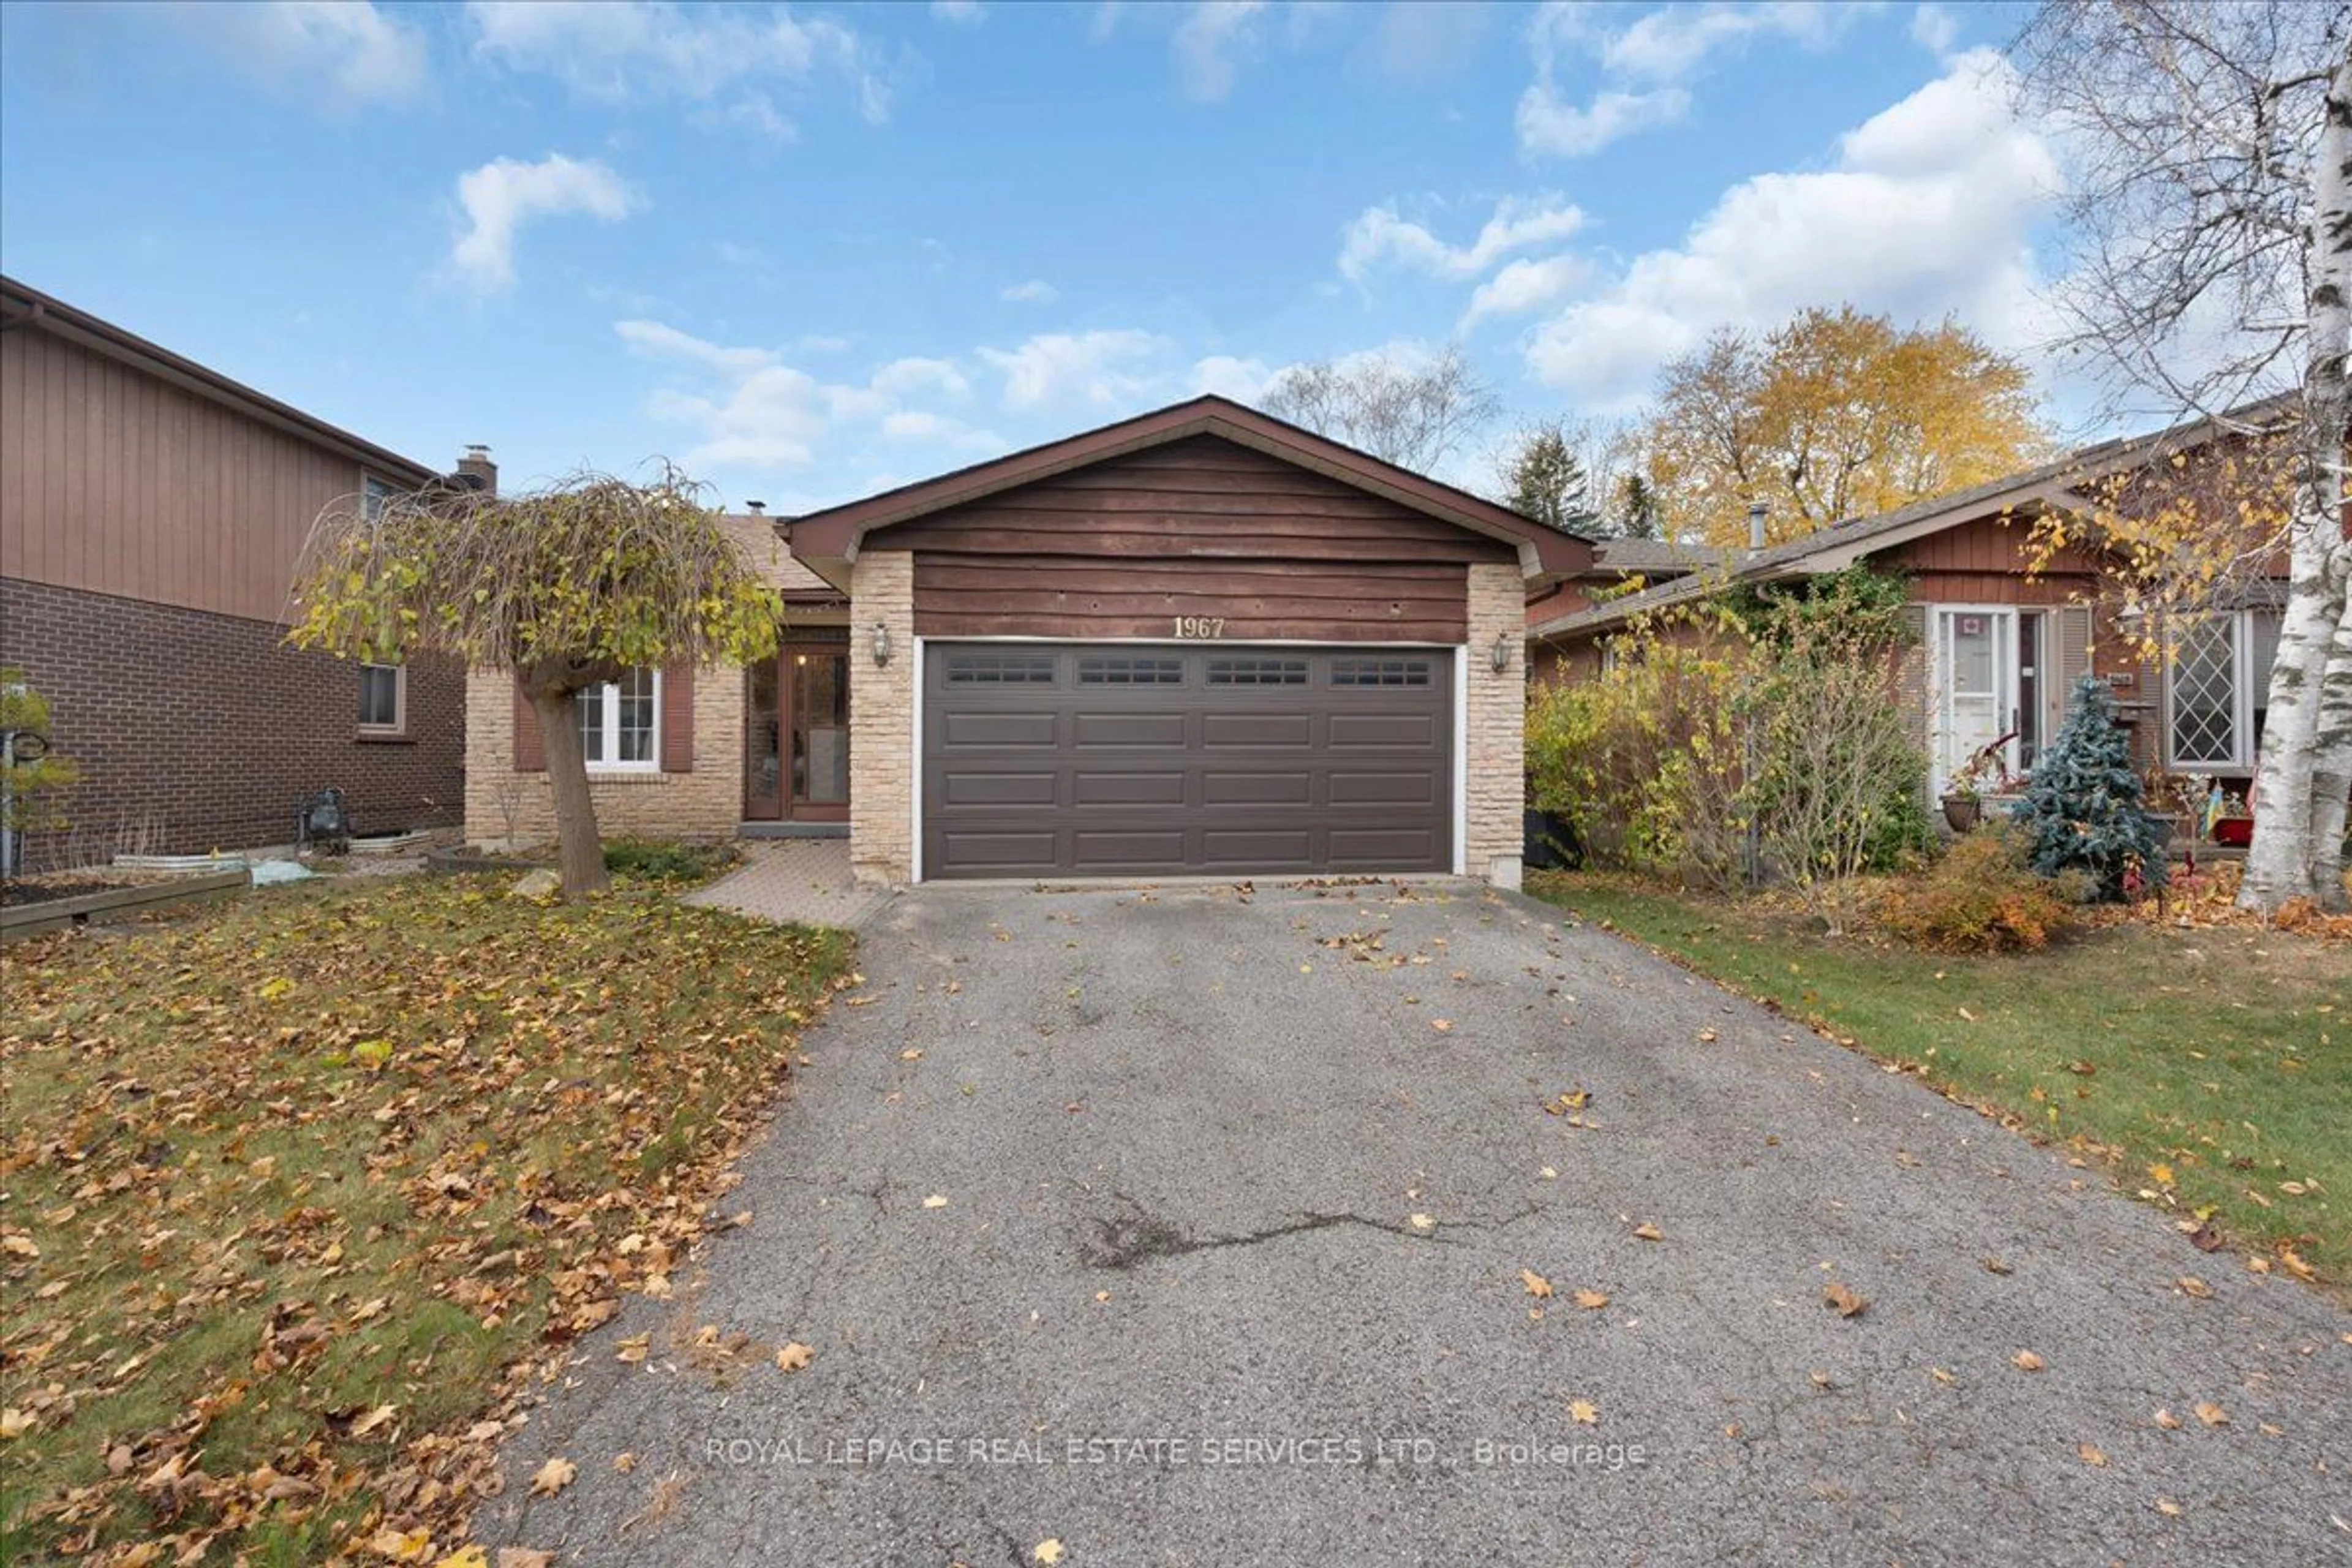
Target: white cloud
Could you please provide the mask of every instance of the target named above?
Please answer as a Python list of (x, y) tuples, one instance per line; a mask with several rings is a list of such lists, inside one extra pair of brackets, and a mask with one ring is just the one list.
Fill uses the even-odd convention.
[(985, 12), (980, 0), (933, 0), (929, 10), (935, 18), (953, 24), (963, 25), (976, 24), (985, 19)]
[(1582, 211), (1554, 195), (1528, 198), (1504, 198), (1468, 246), (1448, 246), (1423, 226), (1401, 217), (1394, 204), (1367, 209), (1348, 227), (1339, 263), (1341, 273), (1360, 285), (1378, 265), (1389, 261), (1440, 278), (1460, 280), (1480, 276), (1512, 251), (1562, 242), (1584, 226)]
[(510, 286), (514, 280), (513, 253), (516, 236), (522, 224), (541, 217), (581, 214), (606, 222), (619, 221), (644, 208), (645, 199), (611, 169), (595, 161), (578, 161), (554, 154), (535, 163), (503, 156), (459, 176), (457, 194), (468, 225), (454, 244), (450, 259), (458, 276), (477, 288), (491, 291)]
[[(1554, 4), (1542, 8), (1529, 31), (1537, 74), (1519, 100), (1515, 119), (1520, 149), (1528, 155), (1584, 156), (1632, 133), (1680, 121), (1694, 101), (1685, 85), (1717, 53), (1760, 38), (1780, 38), (1818, 50), (1834, 42), (1853, 21), (1878, 5), (1818, 4), (1811, 0), (1773, 0), (1760, 4), (1670, 5), (1644, 14), (1624, 28), (1605, 34), (1591, 31), (1585, 9)], [(1570, 54), (1591, 55), (1606, 80), (1581, 107), (1562, 89)]]
[[(472, 0), (467, 10), (474, 27), (474, 53), (513, 69), (551, 74), (580, 96), (614, 104), (646, 100), (711, 100), (746, 84), (768, 80), (804, 85), (827, 73), (850, 84), (865, 118), (877, 123), (887, 118), (892, 92), (866, 41), (853, 28), (827, 17), (800, 19), (780, 5), (748, 10), (679, 5), (666, 0)], [(764, 130), (782, 118), (761, 94), (748, 92), (733, 100), (731, 114)]]
[(1062, 407), (1100, 407), (1135, 399), (1152, 386), (1157, 369), (1154, 363), (1171, 346), (1165, 339), (1141, 330), (1104, 330), (1073, 333), (1039, 334), (1011, 350), (982, 348), (978, 355), (1003, 375), (1006, 407), (1018, 411)]
[(1958, 19), (1940, 4), (1921, 4), (1915, 12), (1911, 25), (1911, 36), (1915, 41), (1938, 56), (1948, 54), (1957, 41), (1959, 26)]
[(1006, 302), (1048, 304), (1055, 302), (1060, 298), (1058, 289), (1043, 279), (1033, 279), (1007, 286), (1000, 290), (1000, 300)]
[(1254, 57), (1262, 45), (1258, 22), (1266, 0), (1197, 0), (1175, 32), (1174, 49), (1181, 80), (1188, 95), (1201, 100), (1220, 100), (1231, 93), (1243, 57)]
[(1524, 258), (1509, 263), (1475, 289), (1463, 322), (1465, 327), (1489, 316), (1521, 314), (1551, 305), (1579, 289), (1593, 276), (1593, 266), (1582, 258), (1565, 254), (1543, 258)]
[(929, 393), (960, 400), (970, 396), (971, 389), (961, 370), (950, 359), (929, 357), (905, 357), (888, 363), (875, 374), (872, 384), (876, 392), (895, 399)]
[(1643, 16), (1627, 28), (1604, 39), (1600, 51), (1601, 63), (1611, 71), (1658, 80), (1677, 80), (1687, 77), (1717, 50), (1761, 37), (1780, 37), (1811, 47), (1822, 47), (1833, 41), (1849, 23), (1873, 6), (1783, 2), (1752, 5), (1717, 4), (1667, 6)]
[(1521, 151), (1563, 157), (1586, 156), (1629, 134), (1680, 121), (1689, 110), (1690, 95), (1684, 89), (1669, 87), (1637, 92), (1607, 89), (1597, 94), (1588, 107), (1580, 108), (1562, 98), (1549, 79), (1540, 79), (1523, 91), (1515, 117)]
[(614, 323), (614, 331), (629, 345), (646, 353), (688, 359), (730, 374), (748, 374), (776, 362), (777, 357), (772, 351), (750, 347), (728, 348), (704, 341), (664, 323), (645, 320), (628, 320)]
[(1628, 405), (1646, 391), (1660, 364), (1695, 347), (1717, 327), (1768, 327), (1805, 306), (1847, 301), (1907, 321), (1954, 313), (2000, 348), (2024, 349), (2044, 333), (2032, 233), (2060, 181), (2051, 146), (2011, 113), (2012, 70), (1994, 51), (1975, 49), (1951, 61), (1946, 74), (1846, 134), (1829, 170), (1761, 174), (1732, 187), (1676, 247), (1640, 255), (1595, 296), (1570, 305), (1538, 331), (1527, 354), (1535, 375), (1596, 408)]
[(169, 13), (180, 26), (195, 33), (247, 76), (317, 92), (327, 107), (405, 100), (420, 91), (427, 78), (428, 48), (422, 31), (362, 0), (269, 0), (266, 3), (233, 5), (174, 5)]
[(1192, 395), (1213, 394), (1248, 405), (1255, 405), (1274, 381), (1276, 372), (1258, 359), (1213, 354), (1198, 360), (1192, 369), (1191, 383)]
[(659, 386), (646, 401), (654, 417), (692, 429), (698, 442), (684, 458), (689, 468), (772, 470), (810, 468), (822, 451), (835, 464), (845, 446), (870, 437), (929, 446), (961, 458), (973, 451), (1003, 449), (1003, 438), (938, 409), (916, 405), (926, 398), (962, 401), (972, 390), (962, 370), (950, 359), (909, 355), (883, 363), (865, 380), (823, 380), (790, 364), (773, 349), (718, 344), (662, 322), (632, 319), (614, 323), (614, 331), (633, 351), (686, 371), (686, 384)]

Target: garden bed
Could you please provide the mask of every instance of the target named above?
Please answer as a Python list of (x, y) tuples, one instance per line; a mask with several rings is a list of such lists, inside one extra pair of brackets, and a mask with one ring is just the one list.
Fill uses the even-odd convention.
[(0, 942), (12, 942), (31, 936), (83, 925), (129, 920), (181, 907), (236, 896), (251, 885), (251, 873), (241, 865), (236, 869), (200, 875), (117, 880), (76, 879), (9, 884), (0, 901)]

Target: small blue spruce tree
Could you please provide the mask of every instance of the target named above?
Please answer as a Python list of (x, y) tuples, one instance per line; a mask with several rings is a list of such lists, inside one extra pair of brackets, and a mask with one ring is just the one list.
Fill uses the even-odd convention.
[(2105, 679), (2086, 675), (2076, 683), (2068, 714), (2053, 742), (2035, 762), (2024, 795), (2012, 816), (2025, 836), (2029, 861), (2035, 872), (2053, 877), (2068, 871), (2084, 872), (2103, 901), (2124, 898), (2127, 876), (2137, 868), (2141, 889), (2152, 889), (2165, 883), (2166, 861), (2155, 821), (2145, 808), (2142, 784), (2130, 758), (2128, 737), (2119, 721), (2115, 700)]

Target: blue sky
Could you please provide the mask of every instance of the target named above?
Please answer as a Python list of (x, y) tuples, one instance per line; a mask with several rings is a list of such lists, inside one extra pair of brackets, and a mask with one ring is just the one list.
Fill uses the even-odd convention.
[[(1721, 325), (1767, 326), (1801, 306), (1849, 300), (1911, 321), (1956, 314), (2001, 347), (2026, 352), (2048, 334), (2038, 294), (2057, 169), (2047, 139), (2011, 118), (1999, 49), (2018, 13), (1982, 5), (993, 5), (681, 7), (613, 4), (9, 6), (0, 10), (0, 263), (10, 274), (418, 459), (446, 464), (465, 441), (491, 444), (511, 485), (587, 463), (627, 470), (655, 453), (681, 459), (724, 500), (804, 510), (1209, 389), (1247, 396), (1287, 363), (1464, 343), (1513, 417), (1620, 414), (1640, 401), (1658, 364)], [(1449, 477), (1483, 481), (1488, 455), (1466, 452)]]

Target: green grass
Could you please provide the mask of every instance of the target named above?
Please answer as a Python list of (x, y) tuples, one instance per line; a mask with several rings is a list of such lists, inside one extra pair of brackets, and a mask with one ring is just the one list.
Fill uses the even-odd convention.
[(2352, 1297), (2352, 947), (2279, 931), (2128, 925), (2095, 931), (2033, 953), (1992, 957), (1933, 955), (1859, 938), (1824, 939), (1763, 901), (1704, 900), (1598, 878), (1543, 876), (1530, 879), (1536, 894), (1661, 950), (1739, 992), (1771, 1002), (1875, 1058), (1917, 1069), (1940, 1089), (2102, 1163), (2120, 1186), (2185, 1217), (2204, 1217), (2242, 1249), (2289, 1270), (2300, 1260), (2338, 1298)]
[(0, 1018), (0, 1291), (8, 1302), (0, 1347), (0, 1562), (157, 1537), (215, 1538), (205, 1561), (312, 1562), (387, 1525), (448, 1536), (485, 1450), (474, 1424), (502, 1415), (522, 1366), (609, 1315), (622, 1291), (656, 1289), (702, 1226), (719, 1171), (784, 1079), (800, 1032), (848, 966), (846, 934), (761, 925), (686, 905), (642, 882), (585, 905), (547, 907), (506, 896), (506, 877), (342, 880), (268, 890), (167, 925), (39, 941), (9, 952), (7, 1010)]

